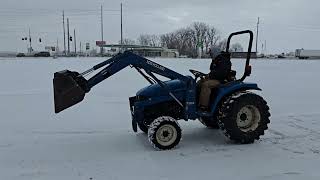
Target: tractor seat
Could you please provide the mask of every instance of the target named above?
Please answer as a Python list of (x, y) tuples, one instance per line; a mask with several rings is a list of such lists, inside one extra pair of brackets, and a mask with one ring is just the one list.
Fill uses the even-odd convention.
[(235, 77), (236, 75), (236, 71), (235, 70), (231, 70), (229, 73), (229, 75)]
[(225, 84), (236, 80), (236, 71), (235, 70), (231, 70), (228, 74), (226, 79), (220, 83)]

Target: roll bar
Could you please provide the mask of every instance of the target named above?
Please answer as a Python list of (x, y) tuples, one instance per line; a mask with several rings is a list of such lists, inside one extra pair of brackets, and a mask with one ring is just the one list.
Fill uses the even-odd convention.
[(240, 81), (244, 81), (244, 79), (248, 76), (250, 76), (251, 72), (250, 60), (251, 56), (252, 49), (253, 37), (253, 32), (250, 30), (244, 30), (246, 31), (241, 31), (232, 33), (228, 38), (226, 52), (229, 53), (230, 45), (231, 40), (233, 36), (244, 34), (249, 34), (250, 36), (249, 43), (248, 47), (247, 56), (245, 67), (245, 71), (241, 79), (240, 80)]

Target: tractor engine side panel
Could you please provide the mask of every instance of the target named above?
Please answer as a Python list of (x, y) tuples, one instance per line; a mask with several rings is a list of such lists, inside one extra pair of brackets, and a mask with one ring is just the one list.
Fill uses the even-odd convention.
[[(167, 102), (171, 102), (175, 105), (178, 105), (171, 96), (167, 95), (168, 96), (150, 97), (136, 96), (129, 98), (130, 103), (130, 107), (132, 118), (133, 121), (138, 122), (142, 122), (145, 118), (145, 111), (146, 109), (150, 109), (150, 107), (155, 107), (158, 105), (162, 105), (162, 104)], [(173, 94), (184, 104), (185, 102), (184, 100), (185, 96), (185, 92), (183, 91), (177, 91)], [(182, 116), (180, 112), (178, 116), (175, 116), (175, 118), (180, 119), (184, 119), (184, 114), (186, 113), (181, 113), (183, 114)], [(182, 111), (184, 112), (183, 108)], [(154, 110), (157, 111), (157, 109)]]

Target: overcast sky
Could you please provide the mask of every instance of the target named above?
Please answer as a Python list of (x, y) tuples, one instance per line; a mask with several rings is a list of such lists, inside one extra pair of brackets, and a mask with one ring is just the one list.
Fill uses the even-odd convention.
[[(313, 49), (320, 49), (320, 21), (319, 0), (216, 0), (123, 0), (124, 20), (124, 37), (133, 39), (137, 38), (140, 34), (161, 34), (173, 31), (197, 21), (205, 22), (216, 27), (224, 38), (233, 31), (251, 29), (255, 32), (257, 17), (261, 18), (259, 48), (261, 48), (261, 44), (267, 41), (267, 51), (273, 53), (293, 51), (298, 48)], [(120, 38), (120, 1), (100, 0), (0, 0), (0, 51), (26, 51), (27, 43), (22, 41), (21, 38), (28, 35), (28, 29), (30, 26), (33, 39), (33, 45), (35, 50), (43, 50), (45, 45), (55, 45), (58, 37), (60, 49), (63, 47), (62, 14), (64, 8), (66, 17), (70, 17), (70, 30), (76, 28), (77, 38), (77, 42), (90, 42), (92, 46), (95, 41), (100, 39), (100, 14), (99, 9), (102, 4), (104, 8), (104, 36), (107, 43), (117, 43)], [(41, 44), (34, 39), (42, 38), (43, 42)], [(244, 42), (244, 39), (239, 39), (240, 42)]]

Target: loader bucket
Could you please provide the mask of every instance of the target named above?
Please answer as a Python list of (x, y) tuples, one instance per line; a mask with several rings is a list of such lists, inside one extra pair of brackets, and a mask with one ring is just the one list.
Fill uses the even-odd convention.
[(54, 91), (54, 97), (55, 113), (58, 113), (82, 101), (84, 98), (86, 92), (81, 85), (83, 85), (84, 81), (85, 81), (83, 77), (79, 77), (79, 73), (66, 70), (58, 72), (57, 71), (54, 75), (53, 83)]

